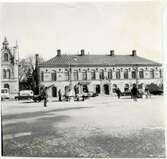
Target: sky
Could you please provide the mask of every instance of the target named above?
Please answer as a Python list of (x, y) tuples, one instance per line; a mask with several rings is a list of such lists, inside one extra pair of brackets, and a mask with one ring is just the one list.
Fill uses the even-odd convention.
[(56, 56), (56, 50), (61, 49), (63, 54), (79, 54), (81, 49), (85, 49), (86, 54), (109, 54), (109, 50), (114, 50), (116, 54), (120, 55), (129, 54), (135, 49), (137, 51), (137, 55), (159, 62), (163, 62), (162, 47), (162, 6), (159, 0), (151, 0), (153, 1), (109, 2), (86, 2), (42, 3), (3, 3), (1, 6), (1, 16), (0, 21), (2, 30), (0, 35), (1, 47), (4, 36), (6, 36), (11, 47), (12, 45), (13, 47), (18, 40), (20, 59), (37, 53), (46, 60)]

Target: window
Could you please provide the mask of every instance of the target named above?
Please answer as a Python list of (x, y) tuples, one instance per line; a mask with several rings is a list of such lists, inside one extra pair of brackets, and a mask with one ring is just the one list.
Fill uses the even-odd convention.
[(56, 72), (52, 72), (51, 75), (51, 79), (52, 81), (56, 81), (57, 80), (57, 76)]
[(112, 79), (112, 70), (110, 69), (108, 73), (108, 79)]
[(4, 61), (8, 61), (8, 53), (5, 53), (4, 56)]
[(83, 80), (87, 80), (87, 73), (88, 72), (84, 71), (82, 73), (82, 78)]
[(117, 69), (116, 74), (116, 79), (120, 79), (120, 71), (121, 70)]
[(150, 78), (154, 78), (154, 70), (152, 68), (150, 71)]
[(73, 74), (74, 80), (77, 81), (78, 79), (78, 71), (74, 71)]
[(96, 75), (94, 70), (92, 70), (91, 75), (91, 80), (95, 80), (96, 79)]
[(4, 84), (4, 88), (8, 88), (9, 90), (9, 84)]
[(113, 84), (113, 89), (112, 90), (114, 94), (116, 91), (117, 85), (115, 84)]
[(9, 79), (11, 78), (11, 74), (9, 68), (6, 72), (6, 78)]
[(138, 89), (143, 89), (144, 85), (143, 83), (139, 84), (138, 85)]
[(132, 72), (132, 79), (136, 79), (136, 71), (134, 69)]
[(41, 71), (41, 81), (44, 81), (44, 73), (45, 72)]
[(124, 89), (124, 91), (129, 91), (129, 84), (125, 84)]
[(104, 70), (100, 70), (99, 75), (99, 79), (102, 80), (104, 79)]
[(125, 69), (124, 74), (124, 79), (128, 79), (128, 69)]
[(64, 73), (65, 80), (68, 81), (69, 79), (69, 73), (70, 72), (66, 71)]
[(144, 70), (142, 68), (139, 72), (139, 78), (143, 79), (144, 77)]
[(3, 73), (3, 79), (6, 79), (7, 78), (6, 71), (4, 68)]

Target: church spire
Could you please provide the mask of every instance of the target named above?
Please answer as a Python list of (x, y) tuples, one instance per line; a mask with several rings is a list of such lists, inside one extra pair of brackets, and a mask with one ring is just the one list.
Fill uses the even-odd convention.
[(9, 44), (7, 40), (7, 37), (5, 36), (3, 43), (2, 43), (4, 48), (7, 48)]

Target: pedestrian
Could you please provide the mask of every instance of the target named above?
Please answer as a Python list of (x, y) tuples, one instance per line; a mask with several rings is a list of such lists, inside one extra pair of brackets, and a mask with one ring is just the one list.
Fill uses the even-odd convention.
[(135, 101), (137, 101), (138, 91), (137, 86), (136, 88), (136, 84), (133, 84), (133, 88), (131, 90), (132, 99)]
[(73, 89), (71, 88), (69, 92), (69, 101), (74, 101), (74, 99), (75, 93)]
[(47, 88), (46, 86), (43, 90), (43, 93), (42, 93), (44, 100), (44, 107), (47, 107), (47, 100), (48, 96), (47, 92)]
[(151, 97), (149, 90), (147, 85), (145, 88), (145, 94), (147, 99), (149, 95), (150, 99)]
[(62, 101), (61, 96), (62, 98), (61, 90), (60, 88), (58, 92), (59, 100), (60, 101)]
[(120, 89), (117, 87), (116, 89), (116, 93), (119, 100), (120, 99), (121, 93)]

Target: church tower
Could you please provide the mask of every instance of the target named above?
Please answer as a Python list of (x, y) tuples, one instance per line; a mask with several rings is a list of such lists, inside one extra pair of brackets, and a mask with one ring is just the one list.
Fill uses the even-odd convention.
[(13, 47), (9, 47), (9, 43), (6, 37), (5, 36), (3, 43), (2, 41), (1, 58), (1, 88), (7, 88), (9, 90), (10, 98), (12, 98), (17, 95), (18, 95), (19, 89), (18, 69), (18, 45), (17, 45)]

